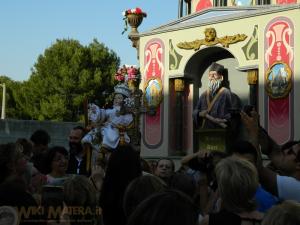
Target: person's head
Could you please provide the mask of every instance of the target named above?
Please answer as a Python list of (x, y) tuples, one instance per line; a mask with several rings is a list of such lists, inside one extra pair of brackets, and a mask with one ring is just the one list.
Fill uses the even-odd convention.
[(193, 198), (195, 194), (196, 190), (196, 184), (192, 177), (184, 173), (174, 173), (171, 177), (169, 181), (169, 187), (177, 190), (181, 191), (190, 197)]
[(60, 146), (56, 146), (51, 148), (50, 148), (48, 152), (46, 157), (46, 161), (47, 165), (46, 165), (48, 173), (50, 173), (54, 175), (64, 176), (68, 167), (68, 159), (69, 157), (68, 152), (64, 147)]
[(71, 178), (66, 180), (63, 185), (64, 193), (64, 201), (67, 206), (72, 207), (80, 207), (83, 209), (83, 213), (75, 213), (70, 215), (71, 222), (71, 224), (95, 224), (95, 222), (97, 215), (96, 207), (97, 203), (96, 192), (92, 185), (90, 181), (87, 177), (80, 175), (76, 175)]
[(147, 160), (148, 164), (149, 164), (151, 169), (151, 173), (154, 174), (157, 166), (157, 160)]
[(281, 147), (282, 154), (281, 155), (281, 159), (279, 162), (279, 169), (285, 174), (291, 176), (296, 176), (298, 173), (300, 177), (300, 141), (290, 141), (286, 143)]
[(196, 206), (195, 206), (190, 198), (181, 192), (173, 190), (167, 190), (152, 195), (140, 203), (134, 212), (130, 216), (127, 224), (130, 225), (170, 225), (180, 225), (185, 224), (194, 225), (198, 224), (198, 211)]
[(160, 191), (164, 190), (168, 187), (167, 186), (164, 181), (157, 177), (152, 175), (144, 175), (146, 176), (141, 176), (136, 178), (130, 183), (126, 189), (124, 196), (123, 205), (124, 211), (126, 216), (129, 217), (134, 210), (135, 210), (138, 205), (138, 204), (151, 195)]
[(113, 105), (116, 106), (122, 106), (123, 105), (124, 97), (122, 94), (115, 94), (114, 96)]
[(70, 153), (73, 154), (77, 154), (82, 152), (83, 148), (81, 143), (81, 139), (82, 139), (85, 133), (84, 128), (81, 126), (75, 126), (70, 132), (68, 140), (69, 141)]
[(293, 225), (300, 224), (300, 203), (293, 201), (284, 201), (284, 202), (278, 205), (273, 206), (266, 214), (263, 220), (262, 225)]
[(131, 180), (141, 175), (142, 173), (141, 165), (140, 161), (140, 157), (139, 153), (134, 150), (131, 145), (122, 145), (124, 146), (119, 146), (112, 152), (111, 153), (109, 158), (106, 170), (106, 175), (104, 179), (105, 181), (109, 179), (114, 179), (115, 182), (119, 182), (123, 185), (127, 186)]
[(126, 98), (130, 97), (131, 93), (130, 89), (129, 88), (126, 84), (119, 84), (114, 87), (114, 100), (113, 105), (116, 106), (122, 106), (125, 98)]
[(215, 63), (212, 63), (209, 69), (208, 80), (208, 87), (211, 92), (212, 93), (214, 94), (221, 86), (223, 79), (225, 69), (224, 66), (214, 62)]
[(110, 217), (105, 217), (106, 210), (111, 210), (112, 204), (116, 210), (115, 211), (121, 221), (121, 218), (125, 219), (125, 216), (123, 208), (123, 199), (124, 193), (127, 187), (132, 180), (142, 175), (142, 172), (139, 153), (135, 151), (131, 145), (125, 145), (123, 146), (118, 146), (111, 154), (109, 158), (102, 186), (100, 198), (100, 205), (103, 210), (104, 219), (104, 223), (111, 223)]
[(23, 147), (23, 153), (28, 160), (32, 157), (33, 151), (33, 146), (32, 142), (31, 142), (28, 140), (24, 138), (21, 138), (17, 139), (16, 143), (19, 144)]
[(27, 161), (26, 157), (24, 157), (23, 151), (23, 147), (19, 144), (11, 143), (7, 143), (9, 144), (1, 144), (0, 147), (0, 183), (1, 183), (6, 179), (11, 176), (16, 176), (23, 175), (26, 169)]
[(143, 158), (141, 158), (141, 164), (142, 170), (143, 172), (150, 173), (151, 175), (152, 171), (150, 164)]
[(216, 174), (218, 186), (218, 190), (222, 201), (222, 206), (227, 210), (237, 213), (244, 212), (248, 212), (254, 210), (256, 206), (254, 197), (258, 186), (258, 176), (257, 171), (253, 164), (248, 161), (232, 156), (221, 160), (216, 167)]
[(37, 154), (46, 150), (47, 150), (49, 144), (51, 140), (51, 138), (47, 131), (46, 131), (42, 129), (38, 129), (31, 135), (30, 140), (32, 141), (33, 145), (33, 153), (36, 154)]
[(232, 148), (232, 153), (233, 155), (243, 159), (247, 160), (253, 164), (254, 165), (256, 165), (257, 157), (257, 153), (256, 149), (251, 143), (247, 141), (241, 141), (243, 140), (235, 142)]
[(67, 206), (95, 206), (96, 204), (96, 194), (95, 189), (88, 178), (82, 175), (75, 175), (69, 179), (67, 179), (64, 183), (63, 188), (64, 186), (64, 200)]
[(161, 178), (167, 178), (171, 177), (175, 170), (175, 166), (173, 160), (171, 159), (165, 158), (161, 158), (163, 159), (158, 160), (157, 165), (155, 171), (155, 175)]

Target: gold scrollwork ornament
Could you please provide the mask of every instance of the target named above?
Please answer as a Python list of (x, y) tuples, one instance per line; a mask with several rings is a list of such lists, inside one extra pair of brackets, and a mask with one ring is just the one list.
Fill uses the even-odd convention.
[(224, 47), (228, 48), (230, 44), (232, 44), (243, 41), (247, 38), (247, 35), (243, 34), (238, 34), (230, 36), (226, 36), (218, 38), (217, 35), (215, 28), (210, 27), (205, 29), (204, 33), (206, 38), (202, 39), (197, 39), (193, 41), (189, 42), (181, 42), (177, 44), (177, 47), (182, 49), (191, 50), (189, 49), (199, 50), (201, 46), (213, 46), (217, 44), (221, 44)]

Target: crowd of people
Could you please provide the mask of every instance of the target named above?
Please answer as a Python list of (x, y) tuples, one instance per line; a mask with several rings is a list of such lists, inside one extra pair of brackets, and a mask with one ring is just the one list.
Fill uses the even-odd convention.
[(69, 150), (61, 146), (48, 147), (50, 136), (45, 130), (38, 130), (34, 132), (29, 140), (21, 138), (14, 143), (0, 144), (0, 206), (0, 221), (13, 221), (13, 217), (9, 219), (9, 209), (16, 213), (18, 221), (22, 224), (102, 224), (106, 225), (123, 224), (156, 224), (208, 224), (212, 225), (225, 224), (260, 224), (267, 225), (300, 224), (300, 141), (291, 141), (281, 146), (273, 145), (273, 149), (268, 150), (270, 160), (267, 166), (261, 159), (258, 118), (257, 112), (253, 111), (251, 117), (246, 114), (241, 113), (242, 120), (247, 130), (249, 139), (236, 141), (230, 154), (204, 150), (182, 157), (180, 168), (176, 169), (173, 161), (169, 158), (162, 158), (158, 160), (146, 160), (129, 144), (119, 146), (107, 156), (99, 159), (89, 171), (86, 150), (81, 140), (85, 134), (85, 130), (81, 127), (75, 127), (70, 131), (69, 140)]
[[(126, 111), (121, 113), (123, 106), (120, 102), (129, 97), (126, 86), (119, 86), (115, 90), (117, 98), (113, 110), (108, 110), (93, 108), (94, 127), (88, 131), (79, 125), (70, 130), (68, 139), (69, 149), (62, 146), (49, 146), (51, 138), (47, 131), (41, 129), (34, 132), (28, 140), (21, 137), (14, 143), (0, 144), (0, 224), (45, 224), (134, 225), (221, 225), (225, 224), (238, 225), (300, 225), (300, 141), (290, 141), (281, 146), (276, 144), (259, 124), (259, 116), (253, 108), (251, 112), (239, 112), (240, 122), (244, 129), (244, 139), (236, 139), (226, 152), (202, 150), (181, 158), (181, 165), (178, 169), (173, 160), (167, 157), (156, 160), (149, 160), (142, 158), (139, 151), (130, 144), (130, 138), (124, 131), (122, 137), (116, 129), (124, 129), (133, 119)], [(210, 90), (201, 96), (193, 115), (196, 124), (203, 128), (226, 127), (230, 112), (227, 108), (232, 105), (230, 91), (221, 86), (224, 68), (217, 64), (213, 64), (209, 73), (209, 84)], [(268, 156), (268, 162), (262, 159), (263, 154)]]

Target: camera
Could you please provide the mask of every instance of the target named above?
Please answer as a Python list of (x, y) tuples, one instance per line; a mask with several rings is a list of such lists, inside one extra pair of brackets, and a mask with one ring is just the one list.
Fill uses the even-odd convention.
[(202, 172), (209, 173), (213, 172), (216, 164), (223, 158), (224, 158), (228, 155), (224, 152), (218, 151), (211, 151), (209, 155), (209, 156), (202, 158), (198, 158), (198, 170)]
[(251, 117), (251, 111), (253, 111), (255, 109), (253, 105), (245, 105), (243, 108), (243, 110), (247, 115)]

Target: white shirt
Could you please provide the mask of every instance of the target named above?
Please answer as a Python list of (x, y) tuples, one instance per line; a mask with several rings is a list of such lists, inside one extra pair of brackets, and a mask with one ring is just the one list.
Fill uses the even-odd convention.
[(300, 202), (300, 181), (292, 177), (285, 176), (281, 176), (277, 175), (277, 183), (278, 193), (278, 197), (283, 200), (294, 200)]

